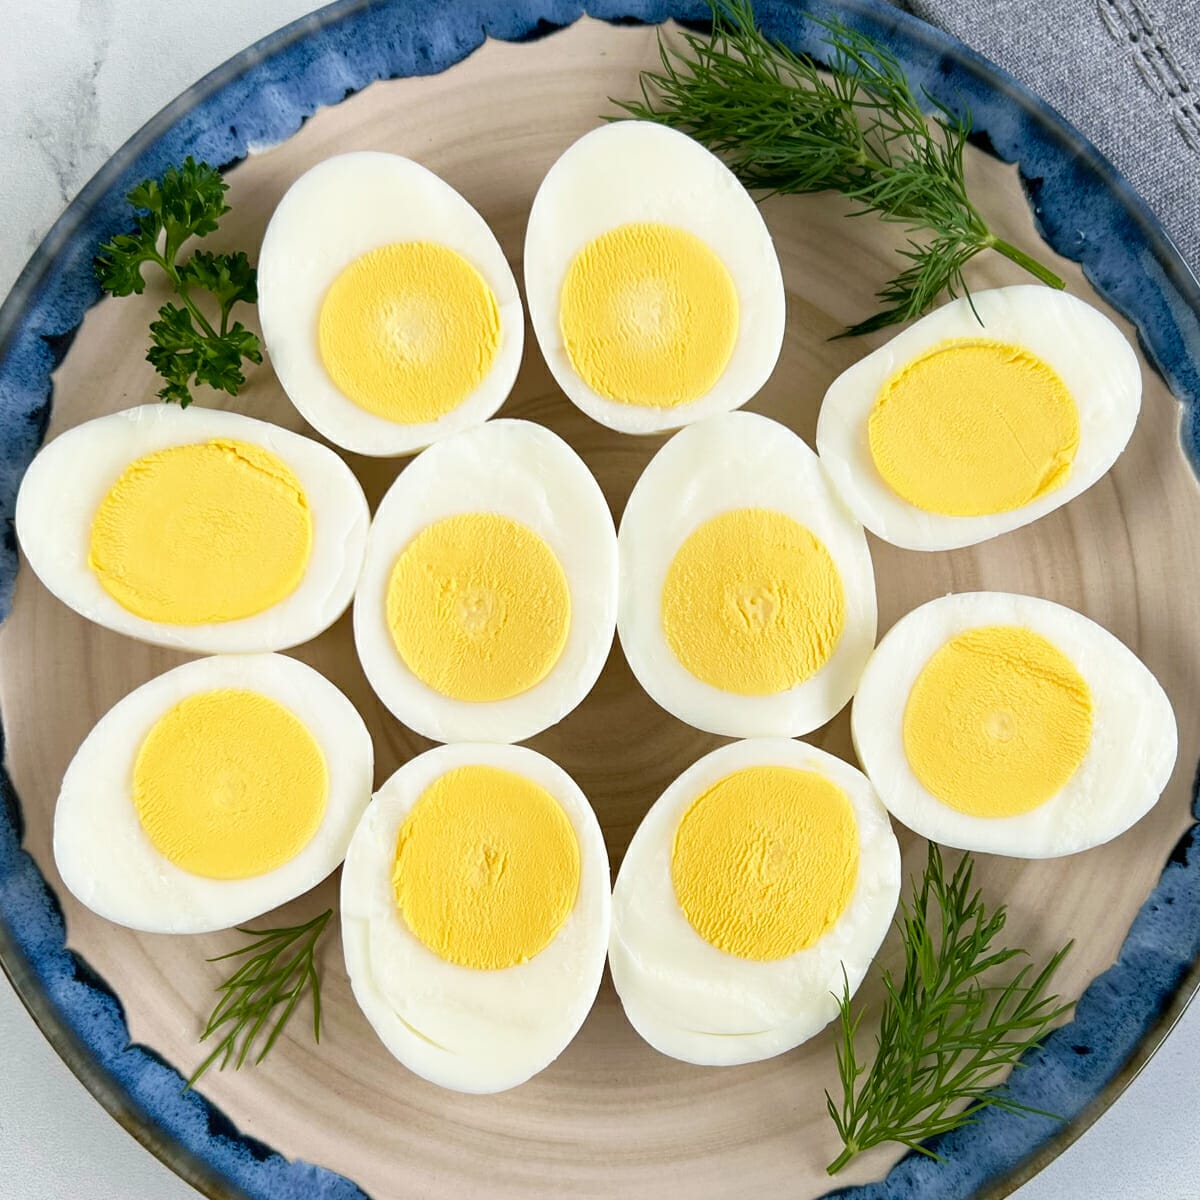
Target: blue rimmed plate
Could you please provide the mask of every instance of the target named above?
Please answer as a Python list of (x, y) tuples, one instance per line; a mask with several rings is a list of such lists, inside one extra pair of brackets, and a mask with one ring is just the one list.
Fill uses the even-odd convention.
[[(651, 1195), (824, 1194), (823, 1166), (836, 1152), (821, 1093), (833, 1081), (832, 1046), (823, 1038), (768, 1064), (705, 1072), (655, 1056), (626, 1026), (608, 984), (580, 1038), (552, 1069), (514, 1094), (468, 1098), (440, 1092), (407, 1075), (387, 1057), (354, 1007), (334, 940), (324, 950), (326, 1030), (318, 1049), (297, 1026), (259, 1069), (208, 1076), (200, 1093), (180, 1094), (218, 970), (203, 960), (231, 946), (228, 936), (162, 939), (103, 924), (64, 895), (49, 853), (50, 818), (61, 772), (90, 725), (119, 697), (179, 658), (88, 626), (53, 601), (17, 562), (11, 531), (3, 547), (5, 624), (0, 636), (0, 699), (6, 743), (5, 807), (0, 812), (0, 955), (19, 992), (66, 1061), (132, 1132), (208, 1195), (253, 1197)], [(1185, 736), (1180, 771), (1155, 812), (1117, 843), (1058, 863), (981, 859), (980, 878), (990, 896), (1010, 903), (1010, 939), (1041, 953), (1075, 936), (1063, 987), (1082, 996), (1075, 1019), (1030, 1060), (1013, 1085), (1023, 1100), (1064, 1115), (1065, 1123), (995, 1113), (939, 1143), (945, 1163), (882, 1151), (855, 1166), (849, 1195), (945, 1198), (1002, 1194), (1076, 1134), (1145, 1059), (1195, 987), (1200, 939), (1200, 869), (1190, 831), (1200, 641), (1186, 585), (1200, 565), (1193, 414), (1200, 391), (1200, 291), (1142, 205), (1091, 146), (1012, 80), (950, 39), (891, 9), (859, 0), (836, 11), (895, 50), (916, 83), (953, 108), (970, 107), (982, 149), (971, 154), (972, 189), (998, 232), (1020, 243), (1046, 237), (1074, 291), (1123, 315), (1147, 357), (1146, 401), (1138, 433), (1114, 473), (1085, 496), (1035, 526), (969, 551), (922, 557), (874, 544), (883, 626), (934, 594), (980, 586), (1041, 593), (1085, 611), (1135, 647), (1171, 692)], [(97, 244), (127, 222), (127, 187), (190, 154), (230, 167), (231, 204), (217, 247), (255, 249), (272, 207), (291, 179), (322, 156), (352, 148), (391, 149), (423, 160), (477, 204), (517, 263), (525, 214), (539, 178), (564, 146), (634, 88), (638, 68), (653, 61), (655, 32), (636, 23), (704, 15), (697, 6), (628, 1), (587, 7), (557, 2), (431, 6), (411, 0), (335, 4), (243, 53), (176, 101), (111, 160), (56, 225), (0, 312), (0, 503), (9, 519), (20, 472), (45, 434), (151, 397), (156, 385), (141, 355), (157, 296), (100, 304), (89, 266)], [(755, 405), (810, 437), (824, 385), (867, 346), (826, 339), (872, 306), (871, 293), (886, 276), (893, 232), (870, 221), (847, 222), (836, 199), (773, 200), (764, 208), (784, 261), (790, 312), (785, 359)], [(564, 764), (594, 800), (616, 862), (645, 808), (672, 776), (716, 743), (655, 710), (616, 653), (587, 704), (533, 744)], [(506, 412), (551, 424), (585, 455), (618, 513), (637, 473), (659, 443), (623, 438), (588, 422), (558, 395), (532, 347)], [(300, 652), (355, 698), (376, 735), (380, 779), (423, 744), (380, 711), (360, 677), (344, 622)], [(759, 3), (767, 31), (800, 48), (820, 47), (806, 10), (829, 14), (832, 6)], [(304, 428), (265, 367), (233, 408)], [(396, 465), (352, 460), (375, 501)], [(1017, 281), (1007, 263), (979, 261), (972, 284)], [(849, 755), (844, 717), (815, 740)], [(330, 887), (286, 910), (297, 916), (329, 901)], [(919, 864), (923, 848), (907, 838), (906, 862)]]

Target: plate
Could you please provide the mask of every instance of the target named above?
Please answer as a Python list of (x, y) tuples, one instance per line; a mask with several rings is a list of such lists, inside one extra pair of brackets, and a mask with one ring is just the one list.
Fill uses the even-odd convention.
[[(261, 1068), (208, 1075), (199, 1093), (180, 1094), (219, 969), (204, 960), (238, 943), (229, 933), (187, 938), (142, 935), (99, 921), (63, 891), (49, 851), (52, 808), (64, 767), (89, 728), (114, 701), (182, 658), (91, 626), (57, 603), (17, 561), (11, 531), (3, 544), (5, 624), (0, 634), (0, 700), (7, 751), (0, 833), (0, 953), (19, 993), (73, 1070), (135, 1135), (209, 1196), (259, 1198), (649, 1196), (824, 1195), (832, 1185), (822, 1168), (837, 1150), (821, 1094), (835, 1080), (828, 1036), (766, 1063), (722, 1070), (697, 1069), (654, 1054), (628, 1027), (608, 981), (582, 1033), (551, 1070), (514, 1092), (488, 1098), (442, 1092), (403, 1071), (382, 1049), (352, 1001), (335, 936), (323, 948), (325, 1036), (315, 1049), (298, 1020)], [(1044, 232), (1072, 291), (1109, 308), (1163, 374), (1146, 367), (1143, 418), (1118, 468), (1083, 497), (1027, 529), (964, 551), (920, 556), (874, 542), (883, 630), (916, 604), (953, 589), (993, 588), (1039, 593), (1084, 611), (1138, 650), (1172, 696), (1186, 740), (1179, 770), (1155, 811), (1116, 843), (1061, 861), (979, 860), (979, 878), (990, 897), (1009, 902), (1011, 939), (1041, 956), (1075, 936), (1061, 983), (1079, 1009), (1014, 1078), (1017, 1095), (1066, 1119), (1020, 1118), (995, 1111), (937, 1144), (945, 1163), (883, 1148), (846, 1172), (844, 1196), (1001, 1196), (1080, 1131), (1148, 1055), (1195, 986), (1200, 945), (1200, 862), (1190, 830), (1200, 637), (1188, 584), (1200, 571), (1200, 494), (1179, 434), (1195, 460), (1194, 402), (1200, 395), (1200, 294), (1148, 212), (1093, 148), (1009, 78), (948, 38), (893, 10), (860, 0), (838, 10), (895, 50), (918, 85), (976, 118), (969, 182), (999, 234), (1026, 245)], [(55, 226), (0, 313), (0, 503), (9, 518), (20, 472), (41, 439), (90, 417), (150, 399), (156, 382), (142, 358), (148, 322), (162, 294), (99, 303), (89, 264), (97, 243), (126, 223), (125, 190), (188, 154), (228, 166), (232, 209), (212, 248), (257, 248), (268, 214), (293, 178), (326, 155), (358, 147), (408, 153), (438, 172), (478, 206), (517, 266), (524, 223), (538, 181), (561, 150), (634, 88), (638, 69), (654, 61), (656, 30), (623, 18), (698, 17), (697, 8), (637, 0), (580, 7), (555, 0), (442, 6), (393, 0), (334, 5), (248, 50), (176, 101), (114, 157)], [(872, 291), (889, 274), (895, 231), (873, 220), (847, 221), (836, 197), (773, 199), (763, 209), (779, 246), (788, 290), (789, 328), (781, 366), (751, 407), (785, 421), (811, 442), (818, 402), (829, 380), (876, 342), (829, 341), (844, 324), (872, 310)], [(596, 805), (616, 867), (643, 812), (671, 778), (720, 741), (679, 724), (643, 696), (617, 650), (592, 695), (567, 721), (532, 742), (572, 773)], [(546, 423), (581, 451), (619, 515), (636, 476), (663, 439), (633, 440), (588, 421), (557, 392), (531, 340), (507, 414)], [(426, 744), (384, 713), (360, 675), (346, 619), (296, 654), (330, 676), (360, 706), (376, 740), (379, 780)], [(232, 407), (300, 430), (304, 425), (265, 367)], [(820, 41), (799, 5), (761, 3), (767, 31), (800, 48)], [(402, 464), (350, 458), (374, 503)], [(1017, 270), (994, 256), (972, 266), (973, 287), (1019, 281)], [(821, 747), (850, 756), (845, 713), (813, 738)], [(280, 913), (289, 922), (332, 901), (332, 883)], [(908, 872), (920, 867), (924, 844), (900, 830)]]

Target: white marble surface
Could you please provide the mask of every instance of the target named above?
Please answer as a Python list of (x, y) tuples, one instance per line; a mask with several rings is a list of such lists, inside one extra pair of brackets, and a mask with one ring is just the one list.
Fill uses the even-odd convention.
[[(6, 291), (58, 212), (120, 143), (185, 86), (249, 42), (310, 9), (304, 0), (208, 0), (202, 6), (171, 0), (0, 0), (0, 180), (0, 294)], [(96, 1105), (44, 1041), (5, 983), (0, 984), (0, 1193), (11, 1200), (195, 1200), (197, 1194), (158, 1163)], [(1200, 1193), (1200, 1144), (1194, 1118), (1200, 1107), (1200, 1006), (1196, 1006), (1118, 1104), (1054, 1164), (1017, 1193), (1019, 1200), (1071, 1200), (1081, 1196), (1127, 1200), (1185, 1200)]]

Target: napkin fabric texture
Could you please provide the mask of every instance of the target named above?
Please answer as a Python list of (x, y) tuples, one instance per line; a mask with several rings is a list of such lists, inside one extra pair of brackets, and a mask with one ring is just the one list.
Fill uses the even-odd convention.
[(1200, 0), (899, 0), (900, 6), (952, 34), (1015, 76), (1059, 111), (1115, 164), (1149, 204), (1194, 272), (1200, 275)]

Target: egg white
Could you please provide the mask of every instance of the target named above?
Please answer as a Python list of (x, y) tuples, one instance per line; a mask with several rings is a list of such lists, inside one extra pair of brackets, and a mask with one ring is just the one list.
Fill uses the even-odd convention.
[[(866, 777), (851, 765), (804, 743), (778, 737), (739, 741), (707, 754), (678, 777), (649, 810), (628, 847), (615, 884), (609, 958), (613, 981), (627, 1015), (639, 1034), (659, 1052), (699, 1065), (735, 1065), (772, 1057), (812, 1037), (837, 1015), (844, 973), (852, 994), (859, 986), (891, 923), (900, 891), (900, 854), (888, 817)], [(756, 961), (726, 953), (709, 943), (691, 926), (676, 897), (671, 874), (672, 847), (678, 823), (697, 796), (736, 771), (759, 766), (779, 766), (815, 772), (842, 788), (853, 807), (859, 835), (859, 871), (848, 905), (831, 928), (814, 945), (780, 960)]]
[[(618, 631), (623, 651), (639, 683), (660, 706), (696, 728), (736, 737), (799, 736), (825, 723), (848, 702), (874, 645), (877, 617), (875, 579), (864, 532), (830, 487), (817, 457), (792, 430), (764, 416), (742, 412), (709, 418), (677, 433), (653, 458), (634, 487), (621, 520), (618, 541), (621, 568)], [(702, 524), (725, 511), (757, 506), (783, 513), (809, 529), (825, 545), (841, 577), (845, 603), (845, 629), (831, 657), (814, 675), (785, 692), (762, 696), (745, 696), (721, 690), (697, 678), (675, 657), (662, 626), (661, 597), (668, 570), (680, 546)]]
[[(951, 594), (927, 603), (902, 618), (884, 637), (865, 670), (852, 710), (852, 733), (858, 758), (892, 816), (914, 831), (946, 846), (1023, 858), (1057, 857), (1100, 845), (1128, 829), (1154, 806), (1172, 774), (1177, 754), (1177, 726), (1169, 699), (1147, 667), (1116, 637), (1080, 613), (1038, 597), (995, 592)], [(1093, 717), (1092, 741), (1078, 769), (1058, 793), (1030, 812), (1003, 818), (978, 817), (955, 810), (927, 791), (910, 768), (903, 741), (903, 718), (912, 686), (932, 655), (947, 641), (966, 630), (991, 625), (1020, 625), (1044, 637), (1070, 659), (1091, 690)]]
[[(203, 653), (243, 653), (281, 650), (312, 639), (334, 622), (348, 607), (362, 566), (370, 517), (365, 497), (355, 476), (334, 452), (310, 439), (263, 421), (222, 410), (149, 404), (97, 418), (61, 433), (35, 457), (21, 484), (16, 507), (16, 527), (19, 543), (35, 574), (57, 598), (84, 617), (114, 631), (157, 645)], [(262, 613), (232, 621), (195, 625), (160, 623), (133, 614), (106, 592), (88, 563), (92, 522), (99, 506), (124, 469), (137, 458), (170, 447), (204, 442), (216, 438), (236, 439), (272, 451), (291, 469), (305, 491), (313, 516), (313, 541), (306, 571), (294, 591)]]
[[(366, 561), (354, 605), (354, 637), (367, 679), (386, 706), (408, 727), (435, 741), (521, 742), (560, 720), (583, 700), (600, 674), (612, 644), (617, 604), (617, 550), (612, 517), (598, 484), (579, 456), (556, 434), (532, 422), (505, 419), (492, 421), (429, 447), (402, 472), (379, 504), (368, 538)], [(562, 654), (543, 680), (524, 692), (497, 702), (458, 701), (434, 690), (414, 675), (397, 652), (387, 621), (386, 599), (391, 570), (404, 547), (428, 525), (456, 514), (492, 512), (523, 523), (545, 541), (564, 569), (571, 601), (570, 627)]]
[[(571, 778), (549, 759), (527, 748), (503, 745), (461, 744), (435, 748), (407, 762), (378, 791), (353, 837), (342, 874), (341, 917), (346, 964), (355, 998), (384, 1045), (404, 1066), (438, 1086), (471, 1093), (493, 1093), (517, 1086), (548, 1066), (571, 1042), (590, 1010), (600, 984), (609, 936), (611, 905), (609, 864), (601, 829), (586, 798)], [(517, 773), (548, 791), (562, 807), (579, 839), (580, 879), (576, 905), (549, 945), (526, 963), (496, 970), (477, 970), (441, 960), (412, 934), (400, 913), (391, 880), (400, 825), (426, 789), (449, 770), (480, 764)]]
[[(202, 933), (234, 926), (275, 908), (315, 886), (341, 863), (355, 827), (370, 799), (373, 776), (373, 749), (369, 734), (354, 707), (336, 687), (306, 664), (278, 654), (209, 657), (190, 662), (152, 679), (118, 702), (96, 725), (78, 749), (64, 777), (54, 817), (53, 852), (62, 881), (79, 901), (105, 919), (134, 929), (158, 933)], [(234, 880), (211, 879), (180, 869), (157, 851), (143, 829), (132, 800), (132, 769), (141, 745), (156, 722), (180, 702), (197, 693), (228, 688), (251, 690), (279, 702), (304, 724), (322, 750), (329, 775), (325, 815), (311, 840), (290, 861), (260, 876)]]
[[(768, 380), (780, 353), (785, 328), (785, 298), (781, 271), (771, 237), (754, 201), (726, 165), (687, 135), (652, 122), (622, 121), (598, 127), (575, 142), (551, 167), (533, 201), (526, 234), (524, 264), (525, 287), (533, 327), (543, 354), (559, 386), (576, 405), (595, 420), (621, 432), (644, 434), (677, 428), (695, 420), (741, 406)], [(739, 327), (733, 353), (721, 377), (703, 397), (671, 409), (620, 403), (598, 394), (575, 372), (563, 343), (559, 323), (560, 294), (570, 263), (589, 242), (620, 225), (638, 222), (663, 223), (696, 235), (721, 259), (735, 285), (739, 304)]]
[[(1110, 469), (1128, 443), (1140, 411), (1141, 383), (1139, 363), (1131, 345), (1110, 319), (1077, 297), (1039, 285), (1019, 285), (972, 293), (934, 311), (843, 372), (827, 390), (818, 421), (816, 441), (821, 460), (840, 494), (862, 524), (882, 539), (903, 548), (928, 551), (960, 548), (1008, 532), (1048, 514), (1088, 489)], [(926, 351), (949, 339), (983, 337), (1027, 348), (1051, 366), (1069, 389), (1078, 409), (1080, 433), (1077, 455), (1062, 486), (1010, 512), (977, 516), (951, 516), (923, 511), (896, 494), (880, 475), (870, 451), (867, 423), (881, 387), (894, 373)]]
[[(377, 457), (408, 455), (443, 437), (488, 419), (502, 404), (513, 386), (521, 360), (524, 333), (523, 312), (515, 279), (496, 238), (478, 212), (446, 182), (416, 162), (390, 153), (363, 151), (326, 158), (294, 182), (277, 207), (264, 236), (258, 266), (258, 313), (269, 358), (284, 390), (307, 421), (332, 442), (354, 452)], [(500, 346), (487, 375), (458, 407), (434, 421), (403, 425), (364, 410), (343, 394), (330, 377), (320, 356), (317, 334), (321, 307), (330, 286), (345, 268), (366, 253), (383, 245), (411, 241), (430, 241), (459, 252), (480, 274), (495, 294), (500, 316)]]

